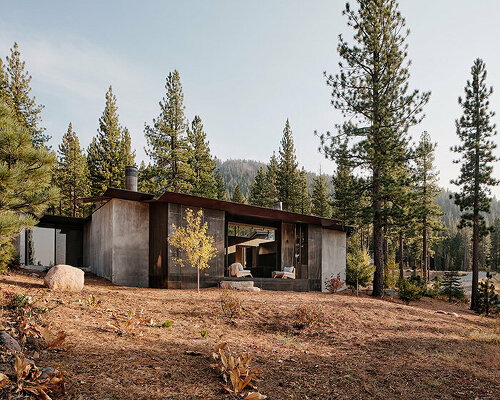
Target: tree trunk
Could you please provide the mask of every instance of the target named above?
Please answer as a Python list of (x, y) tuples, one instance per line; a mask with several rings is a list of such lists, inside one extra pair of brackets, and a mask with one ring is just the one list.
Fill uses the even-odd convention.
[(423, 230), (422, 235), (423, 239), (422, 258), (422, 263), (423, 281), (427, 283), (428, 265), (428, 259), (427, 255), (428, 251), (427, 246), (427, 228), (426, 223), (427, 225), (426, 217), (424, 217), (423, 224)]
[(380, 172), (375, 168), (373, 175), (373, 199), (374, 219), (373, 224), (374, 246), (374, 258), (375, 270), (374, 274), (372, 295), (375, 297), (383, 297), (384, 271), (384, 237), (383, 232), (382, 209), (382, 202), (379, 198), (380, 186)]
[(200, 293), (200, 270), (201, 269), (197, 268), (197, 291), (199, 295)]
[(478, 295), (478, 275), (479, 271), (478, 269), (479, 265), (478, 261), (479, 247), (479, 214), (476, 209), (474, 213), (473, 226), (473, 246), (472, 269), (472, 284), (471, 307), (472, 311), (477, 309)]
[(403, 240), (403, 236), (402, 231), (399, 235), (399, 280), (401, 281), (404, 277), (404, 266), (403, 261), (404, 255)]

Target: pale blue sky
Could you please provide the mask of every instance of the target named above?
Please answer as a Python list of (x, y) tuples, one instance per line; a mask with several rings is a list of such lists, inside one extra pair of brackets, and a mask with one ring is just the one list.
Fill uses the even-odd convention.
[[(184, 90), (186, 110), (189, 119), (198, 113), (203, 120), (213, 154), (220, 158), (245, 158), (266, 161), (278, 147), (285, 120), (289, 118), (294, 134), (299, 163), (309, 170), (332, 173), (335, 165), (317, 153), (318, 139), (312, 135), (315, 129), (321, 132), (331, 129), (341, 118), (329, 105), (330, 91), (323, 78), (323, 70), (333, 73), (337, 71), (337, 34), (349, 34), (342, 12), (345, 1), (237, 1), (83, 1), (17, 1), (4, 4), (0, 16), (0, 57), (5, 57), (14, 41), (18, 41), (22, 54), (33, 77), (32, 86), (38, 101), (44, 104), (43, 120), (55, 148), (71, 120), (85, 147), (95, 133), (104, 105), (104, 94), (111, 83), (118, 98), (121, 123), (130, 130), (138, 161), (145, 159), (143, 128), (159, 112), (158, 103), (164, 92), (165, 77), (175, 68), (179, 69)], [(411, 32), (408, 42), (413, 88), (433, 91), (424, 122), (410, 132), (416, 137), (426, 129), (437, 143), (437, 165), (441, 172), (441, 182), (445, 187), (458, 172), (449, 149), (456, 141), (454, 121), (460, 114), (456, 98), (461, 95), (474, 58), (484, 58), (488, 71), (488, 83), (497, 90), (491, 98), (492, 109), (500, 111), (500, 2), (493, 0), (400, 0), (400, 6)], [(500, 178), (500, 165), (496, 164), (495, 175)], [(500, 198), (500, 187), (493, 191)]]

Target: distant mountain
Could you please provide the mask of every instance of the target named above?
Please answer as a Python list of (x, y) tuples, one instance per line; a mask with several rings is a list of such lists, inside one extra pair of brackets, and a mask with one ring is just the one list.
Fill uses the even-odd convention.
[[(217, 168), (219, 168), (226, 185), (229, 196), (233, 193), (235, 187), (239, 184), (242, 192), (245, 197), (248, 198), (250, 192), (250, 188), (254, 180), (258, 170), (262, 167), (265, 168), (267, 167), (266, 163), (253, 160), (231, 159), (223, 161), (219, 159), (216, 159)], [(307, 172), (307, 178), (310, 192), (312, 192), (312, 184), (314, 179), (318, 174), (311, 172)], [(324, 174), (330, 186), (330, 192), (333, 189), (331, 184), (332, 176), (330, 175)]]

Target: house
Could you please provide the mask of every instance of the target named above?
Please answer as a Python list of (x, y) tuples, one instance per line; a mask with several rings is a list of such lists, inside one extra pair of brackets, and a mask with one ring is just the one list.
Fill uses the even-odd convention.
[[(178, 256), (177, 249), (169, 244), (168, 237), (172, 232), (174, 224), (178, 226), (184, 223), (186, 209), (203, 210), (203, 217), (208, 225), (208, 233), (214, 237), (217, 253), (209, 268), (201, 271), (200, 282), (201, 287), (217, 286), (222, 280), (253, 280), (255, 285), (264, 289), (305, 291), (314, 290), (324, 290), (324, 283), (327, 278), (338, 273), (345, 279), (346, 255), (346, 237), (354, 229), (331, 219), (273, 209), (206, 198), (172, 192), (166, 192), (157, 198), (150, 194), (137, 192), (137, 168), (127, 167), (126, 189), (108, 188), (103, 195), (81, 200), (96, 203), (98, 208), (87, 218), (77, 218), (48, 215), (42, 217), (31, 238), (26, 234), (21, 235), (20, 246), (21, 263), (32, 264), (38, 259), (29, 254), (33, 250), (37, 255), (37, 235), (45, 240), (53, 236), (47, 248), (53, 247), (51, 264), (63, 263), (86, 268), (97, 275), (106, 278), (119, 285), (159, 288), (196, 288), (196, 268), (182, 267), (173, 259)], [(251, 272), (252, 277), (231, 277), (229, 266), (234, 263), (238, 263)], [(295, 279), (282, 279), (277, 271), (282, 271), (285, 267), (295, 267)], [(38, 264), (49, 265), (49, 256), (44, 263), (38, 260)], [(40, 234), (40, 229), (48, 232)]]

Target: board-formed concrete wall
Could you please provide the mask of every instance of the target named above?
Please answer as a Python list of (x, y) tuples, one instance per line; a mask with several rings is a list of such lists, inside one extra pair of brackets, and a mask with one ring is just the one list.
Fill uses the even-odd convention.
[(89, 266), (90, 270), (97, 275), (110, 280), (115, 284), (127, 286), (148, 287), (149, 281), (149, 204), (117, 199), (113, 199), (94, 212), (91, 219), (84, 228), (84, 263)]
[(346, 233), (344, 232), (326, 229), (322, 229), (322, 257), (321, 290), (326, 292), (325, 284), (325, 280), (331, 277), (332, 274), (336, 276), (339, 272), (343, 281), (345, 281), (346, 273)]

